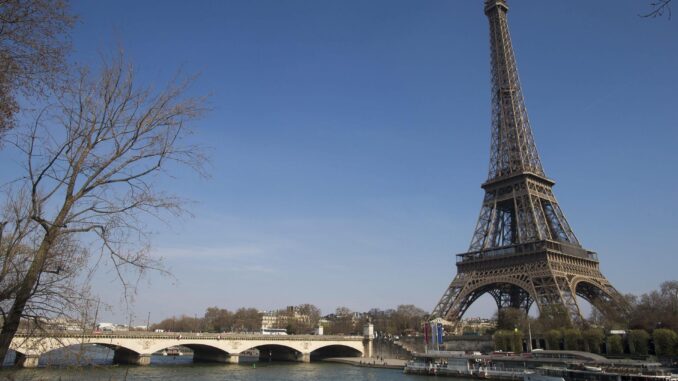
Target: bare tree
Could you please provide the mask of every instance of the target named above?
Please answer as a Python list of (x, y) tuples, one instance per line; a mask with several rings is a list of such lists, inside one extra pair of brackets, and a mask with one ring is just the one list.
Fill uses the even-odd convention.
[[(119, 57), (105, 64), (97, 77), (82, 69), (77, 82), (65, 91), (55, 108), (42, 112), (33, 126), (15, 129), (15, 136), (10, 141), (24, 156), (23, 164), (24, 176), (14, 183), (11, 197), (5, 198), (6, 210), (16, 210), (13, 218), (1, 221), (0, 247), (11, 246), (16, 249), (3, 252), (2, 261), (14, 270), (14, 281), (0, 284), (12, 287), (0, 291), (12, 297), (12, 304), (5, 313), (5, 320), (0, 333), (0, 359), (4, 358), (22, 317), (38, 300), (33, 297), (35, 289), (49, 287), (47, 280), (73, 264), (72, 253), (81, 253), (83, 258), (95, 262), (108, 259), (126, 288), (130, 286), (129, 274), (137, 275), (149, 269), (161, 269), (161, 265), (149, 254), (147, 216), (162, 217), (182, 213), (181, 200), (156, 189), (158, 179), (167, 175), (170, 163), (179, 163), (201, 173), (204, 160), (203, 149), (189, 144), (187, 123), (196, 119), (204, 110), (204, 99), (185, 96), (185, 92), (192, 79), (175, 80), (162, 90), (139, 86), (135, 81), (132, 68)], [(18, 246), (30, 249), (25, 255), (18, 256)]]
[(678, 331), (678, 280), (667, 281), (662, 282), (659, 290), (655, 290), (637, 297), (633, 296), (629, 296), (631, 308), (629, 323), (630, 328), (652, 331), (656, 328), (669, 328)]
[(47, 89), (54, 88), (59, 82), (60, 75), (65, 72), (65, 56), (69, 49), (67, 34), (76, 18), (69, 14), (67, 0), (0, 0), (0, 135), (14, 125), (14, 116), (19, 110), (17, 95), (27, 96), (41, 94)]
[(642, 17), (654, 18), (663, 16), (665, 13), (670, 20), (671, 18), (671, 9), (670, 4), (672, 0), (652, 0), (649, 4), (652, 9), (649, 13), (641, 14)]
[(255, 332), (259, 330), (261, 326), (262, 320), (262, 314), (255, 308), (240, 308), (233, 314), (233, 322), (232, 331), (237, 332)]

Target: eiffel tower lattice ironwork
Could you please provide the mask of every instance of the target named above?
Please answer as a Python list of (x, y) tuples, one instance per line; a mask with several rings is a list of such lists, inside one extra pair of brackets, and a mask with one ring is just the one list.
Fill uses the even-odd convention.
[(498, 308), (513, 307), (528, 311), (534, 302), (541, 312), (550, 309), (565, 310), (573, 323), (582, 322), (582, 315), (576, 296), (580, 296), (605, 314), (619, 312), (625, 301), (600, 271), (596, 253), (582, 248), (566, 219), (552, 191), (555, 182), (546, 177), (533, 138), (521, 89), (507, 22), (508, 7), (505, 0), (485, 0), (484, 8), (490, 28), (492, 83), (492, 122), (490, 166), (488, 179), (482, 186), (486, 193), (468, 253), (457, 255), (457, 274), (431, 314), (457, 323), (470, 305), (486, 292), (495, 299)]

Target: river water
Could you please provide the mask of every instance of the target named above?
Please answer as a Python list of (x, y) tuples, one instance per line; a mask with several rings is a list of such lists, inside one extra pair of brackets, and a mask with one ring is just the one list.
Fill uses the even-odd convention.
[[(262, 361), (237, 364), (193, 363), (193, 355), (173, 356), (152, 355), (150, 366), (112, 365), (113, 351), (101, 346), (75, 346), (49, 352), (40, 357), (40, 367), (33, 369), (24, 369), (12, 367), (0, 369), (0, 381), (132, 381), (150, 380), (167, 381), (215, 381), (219, 380), (240, 381), (314, 381), (363, 380), (376, 381), (422, 380), (421, 376), (404, 375), (401, 370), (393, 369), (364, 368), (343, 364), (319, 362), (306, 363), (292, 362), (274, 362)], [(6, 365), (13, 364), (13, 356), (8, 356)]]
[(261, 362), (254, 364), (194, 364), (190, 362), (190, 356), (181, 356), (189, 359), (154, 357), (150, 366), (113, 366), (109, 365), (78, 367), (52, 366), (33, 369), (5, 369), (0, 371), (0, 380), (15, 381), (31, 380), (42, 381), (132, 381), (148, 380), (169, 381), (215, 381), (219, 380), (240, 381), (315, 381), (361, 380), (376, 381), (421, 380), (426, 378), (421, 376), (404, 375), (401, 370), (354, 367), (350, 365), (327, 363), (274, 363)]

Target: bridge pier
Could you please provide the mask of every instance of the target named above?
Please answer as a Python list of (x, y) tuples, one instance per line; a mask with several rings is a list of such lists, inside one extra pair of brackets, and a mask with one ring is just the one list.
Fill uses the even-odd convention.
[(301, 357), (300, 355), (297, 359), (297, 361), (305, 363), (310, 363), (311, 361), (311, 354), (309, 353), (301, 353)]
[(223, 352), (204, 350), (198, 351), (194, 350), (193, 361), (196, 362), (211, 362), (222, 363), (239, 364), (239, 354), (230, 354)]
[(136, 365), (150, 365), (151, 361), (151, 358), (152, 354), (141, 354), (140, 356), (139, 354), (136, 360)]
[(367, 357), (365, 358), (373, 357), (374, 353), (373, 346), (373, 339), (365, 339), (363, 342), (364, 347), (363, 356), (361, 357)]
[(374, 326), (370, 321), (363, 326), (363, 345), (364, 347), (363, 356), (368, 358), (373, 357), (374, 353), (373, 349), (374, 333)]
[(17, 352), (16, 351), (15, 365), (22, 368), (36, 368), (39, 364), (39, 355), (35, 355), (31, 354), (29, 355)]
[(150, 365), (151, 359), (151, 354), (140, 354), (132, 351), (125, 348), (119, 348), (114, 351), (113, 363), (116, 364), (144, 365)]

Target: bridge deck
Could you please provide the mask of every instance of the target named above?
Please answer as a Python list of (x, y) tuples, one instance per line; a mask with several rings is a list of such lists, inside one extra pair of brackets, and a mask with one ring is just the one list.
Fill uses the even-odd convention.
[(96, 332), (88, 331), (84, 332), (72, 331), (51, 331), (38, 334), (17, 333), (14, 338), (101, 338), (124, 339), (151, 339), (158, 340), (167, 339), (176, 340), (179, 336), (181, 339), (200, 340), (246, 340), (287, 341), (350, 341), (363, 340), (363, 336), (329, 335), (270, 335), (255, 333), (228, 333), (162, 332), (124, 331), (118, 332)]
[(194, 350), (194, 361), (204, 361), (237, 363), (240, 353), (255, 348), (266, 348), (270, 355), (280, 352), (278, 357), (286, 360), (310, 362), (312, 356), (336, 356), (337, 352), (348, 353), (359, 356), (372, 356), (372, 339), (359, 336), (291, 335), (276, 335), (231, 333), (173, 332), (146, 332), (138, 331), (116, 332), (68, 331), (51, 331), (30, 335), (23, 331), (13, 338), (11, 347), (17, 354), (17, 363), (27, 368), (37, 366), (39, 357), (43, 354), (53, 350), (74, 345), (92, 344), (105, 346), (115, 351), (113, 362), (148, 365), (152, 354), (172, 346), (186, 346)]

